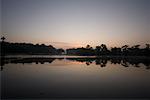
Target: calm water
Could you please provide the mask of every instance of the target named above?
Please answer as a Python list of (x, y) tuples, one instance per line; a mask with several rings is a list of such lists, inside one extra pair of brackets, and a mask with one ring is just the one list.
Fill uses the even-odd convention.
[(87, 58), (82, 58), (75, 57), (71, 58), (59, 58), (36, 58), (12, 59), (8, 59), (3, 66), (1, 73), (1, 78), (2, 98), (60, 98), (106, 98), (114, 98), (112, 97), (119, 98), (150, 98), (150, 65), (149, 60), (126, 59), (114, 58), (109, 59), (103, 58), (93, 58), (95, 57)]

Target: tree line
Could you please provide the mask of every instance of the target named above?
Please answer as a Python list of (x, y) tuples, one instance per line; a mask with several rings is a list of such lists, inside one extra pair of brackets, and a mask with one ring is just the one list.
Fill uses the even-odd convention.
[(36, 45), (29, 43), (14, 43), (6, 42), (2, 41), (1, 43), (0, 41), (1, 53), (2, 54), (8, 55), (21, 54), (36, 55), (58, 55), (63, 54), (61, 53), (65, 51), (62, 49), (63, 48), (57, 49), (51, 45), (48, 45), (48, 46), (44, 44), (34, 44)]
[(68, 55), (72, 55), (87, 56), (150, 56), (150, 44), (145, 44), (145, 47), (144, 48), (140, 48), (140, 45), (135, 45), (131, 47), (130, 47), (127, 45), (125, 45), (121, 47), (111, 47), (110, 51), (105, 44), (102, 44), (98, 46), (97, 45), (95, 49), (93, 48), (89, 45), (88, 45), (84, 48), (85, 47), (80, 48), (76, 48), (68, 49), (66, 51)]
[[(94, 48), (89, 45), (85, 46), (87, 47), (76, 48), (66, 49), (66, 54), (69, 55), (87, 56), (150, 56), (150, 44), (145, 44), (145, 46), (144, 48), (140, 48), (140, 45), (136, 45), (132, 46), (125, 45), (121, 47), (111, 47), (111, 49), (107, 49), (109, 48), (104, 44), (102, 44), (98, 46), (96, 46), (96, 48)], [(57, 49), (51, 45), (39, 44), (34, 44), (36, 45), (29, 43), (13, 43), (1, 41), (0, 44), (1, 50), (1, 54), (7, 54), (5, 55), (14, 54), (21, 54), (38, 55), (59, 55), (64, 54), (65, 50), (61, 48), (59, 49)]]

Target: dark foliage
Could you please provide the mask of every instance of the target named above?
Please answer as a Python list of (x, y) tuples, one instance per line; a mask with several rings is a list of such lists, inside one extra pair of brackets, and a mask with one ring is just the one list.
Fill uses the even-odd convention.
[(150, 54), (150, 44), (146, 44), (145, 48), (140, 48), (139, 49), (140, 45), (135, 45), (131, 47), (130, 47), (127, 45), (122, 46), (121, 48), (119, 47), (113, 47), (109, 50), (108, 50), (106, 45), (104, 44), (99, 45), (101, 46), (96, 46), (96, 48), (94, 49), (88, 45), (87, 44), (86, 48), (77, 48), (67, 49), (66, 51), (68, 55), (74, 55), (87, 56), (91, 55), (100, 56), (148, 56), (149, 58)]
[(74, 55), (87, 56), (91, 56), (95, 55), (95, 50), (91, 47), (88, 45), (87, 44), (86, 48), (81, 47), (83, 48), (78, 48), (74, 49), (76, 48), (71, 49), (67, 49), (66, 51), (68, 55)]
[(35, 44), (27, 43), (15, 43), (3, 42), (4, 41), (0, 42), (0, 45), (2, 49), (1, 49), (2, 51), (1, 52), (2, 56), (3, 54), (7, 55), (12, 54), (10, 55), (19, 54), (23, 54), (36, 55), (40, 55), (38, 54), (44, 55), (48, 55), (46, 54), (50, 55), (63, 54), (61, 53), (65, 51), (62, 49), (57, 49), (52, 46), (51, 45), (47, 46), (44, 44), (38, 45), (40, 44), (33, 45)]
[[(145, 47), (146, 48), (140, 48), (140, 45), (135, 45), (131, 47), (130, 47), (127, 45), (125, 45), (121, 47), (113, 47), (109, 50), (105, 44), (101, 44), (100, 46), (96, 46), (96, 48), (94, 49), (89, 45), (88, 45), (84, 48), (85, 47), (79, 48), (77, 48), (67, 49), (66, 52), (67, 55), (71, 55), (88, 56), (145, 56), (149, 57), (150, 55), (150, 44), (146, 44)], [(51, 45), (48, 46), (44, 44), (38, 45), (40, 44), (33, 45), (35, 44), (27, 43), (11, 43), (2, 41), (0, 42), (1, 50), (1, 56), (5, 55), (14, 54), (21, 54), (38, 55), (60, 55), (65, 52), (62, 48), (58, 49), (55, 48)]]

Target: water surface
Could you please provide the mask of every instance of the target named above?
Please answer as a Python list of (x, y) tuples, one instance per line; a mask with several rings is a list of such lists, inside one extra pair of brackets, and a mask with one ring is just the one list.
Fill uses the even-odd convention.
[(150, 98), (150, 69), (149, 59), (138, 59), (134, 58), (130, 59), (116, 58), (101, 58), (89, 57), (91, 58), (85, 57), (60, 57), (62, 58), (56, 57), (52, 57), (50, 58), (34, 58), (12, 59), (8, 59), (3, 66), (1, 73), (2, 98)]

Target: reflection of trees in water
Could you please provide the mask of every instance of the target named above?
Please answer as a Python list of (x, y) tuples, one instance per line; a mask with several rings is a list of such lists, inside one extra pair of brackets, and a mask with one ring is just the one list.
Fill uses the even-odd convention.
[[(4, 65), (10, 63), (10, 61), (7, 57), (6, 59), (5, 56), (1, 56), (0, 58), (0, 62), (1, 72), (4, 68)], [(11, 58), (14, 60), (16, 58)]]
[(135, 67), (141, 67), (140, 63), (141, 64), (144, 64), (146, 67), (146, 69), (150, 69), (150, 58), (141, 58), (143, 57), (140, 58), (136, 57), (138, 58), (134, 57), (124, 57), (126, 58), (120, 57), (103, 57), (99, 58), (66, 58), (69, 60), (80, 62), (85, 62), (87, 66), (88, 65), (92, 64), (92, 63), (94, 60), (96, 65), (100, 65), (101, 67), (105, 67), (107, 64), (109, 60), (111, 63), (112, 64), (119, 64), (125, 67), (129, 67), (131, 65)]
[(5, 58), (2, 56), (0, 59), (0, 60), (1, 72), (3, 69), (3, 67), (5, 63), (4, 62)]
[(112, 64), (120, 64), (122, 59), (120, 58), (110, 58), (112, 59), (108, 59), (106, 60), (110, 60)]
[(125, 60), (124, 59), (121, 61), (121, 65), (125, 67), (129, 67), (130, 63), (129, 63)]
[[(51, 63), (57, 58), (1, 58), (1, 62), (0, 63), (1, 67), (1, 71), (2, 71), (5, 64), (14, 63), (14, 64), (23, 63), (21, 64), (29, 63), (33, 63), (40, 64), (38, 63), (42, 64), (47, 63), (45, 62)], [(62, 59), (61, 57), (60, 60)], [(59, 59), (58, 57), (57, 59)]]
[(100, 65), (101, 67), (105, 67), (107, 63), (107, 59), (96, 59), (95, 61), (96, 65)]
[(56, 59), (54, 58), (22, 58), (24, 59), (20, 59), (12, 60), (11, 63), (24, 63), (22, 64), (27, 63), (34, 63), (39, 64), (37, 63), (44, 64), (46, 62), (51, 63)]
[[(67, 58), (66, 59), (71, 61), (82, 62), (86, 63), (87, 66), (91, 64), (95, 61), (96, 66), (97, 65), (101, 65), (99, 66), (103, 67), (107, 66), (108, 61), (110, 61), (112, 65), (113, 64), (119, 64), (125, 67), (129, 67), (131, 65), (135, 67), (141, 67), (141, 63), (142, 64), (147, 67), (146, 68), (146, 69), (150, 69), (150, 58), (138, 57), (99, 57), (97, 58)], [(24, 64), (27, 63), (31, 63), (42, 64), (47, 63), (45, 62), (51, 63), (56, 59), (62, 60), (66, 58), (8, 58), (1, 57), (0, 63), (1, 67), (1, 70), (3, 70), (3, 66), (6, 64), (11, 63), (16, 63), (14, 64), (20, 63)]]
[[(140, 64), (144, 64), (144, 66), (146, 66), (146, 69), (149, 69), (150, 68), (150, 59), (149, 58), (127, 58), (122, 60), (122, 61), (124, 61), (124, 65), (126, 63), (126, 65), (128, 65), (128, 66), (131, 65), (135, 67), (141, 67)], [(128, 64), (127, 64), (128, 63)]]
[(68, 60), (80, 62), (85, 62), (87, 66), (91, 64), (92, 64), (92, 62), (96, 59), (94, 58), (65, 58)]
[(86, 62), (86, 64), (87, 66), (93, 63), (89, 61), (90, 62)]

